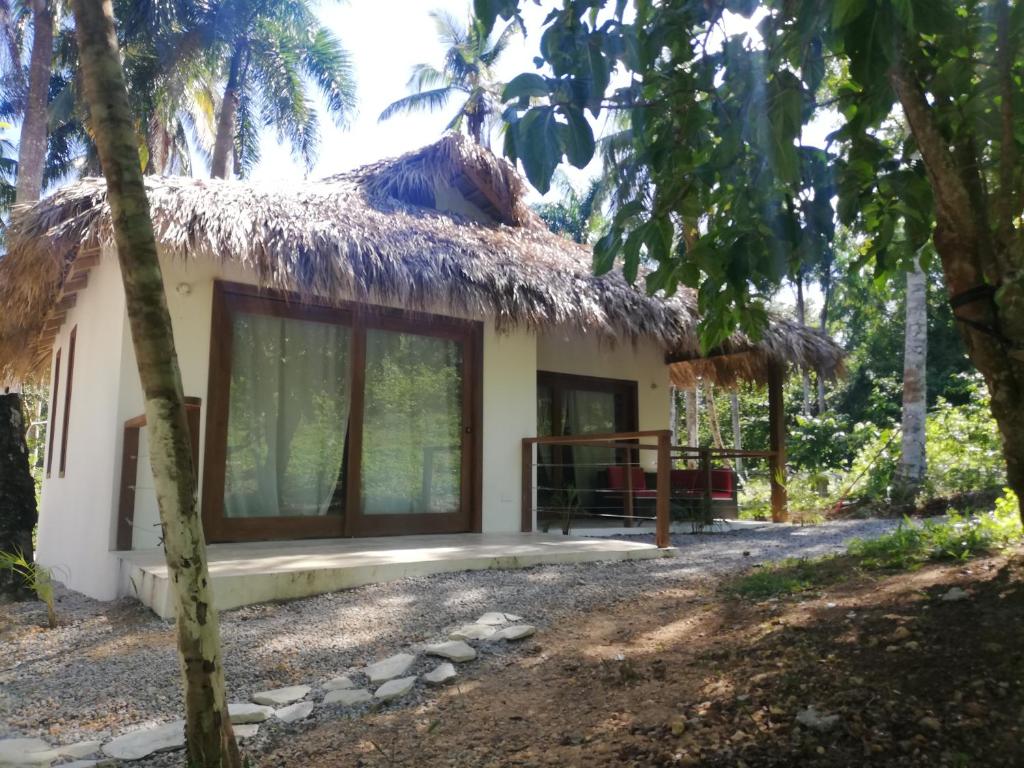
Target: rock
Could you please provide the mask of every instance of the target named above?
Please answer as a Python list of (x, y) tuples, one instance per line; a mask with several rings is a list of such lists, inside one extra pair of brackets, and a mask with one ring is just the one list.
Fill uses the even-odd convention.
[(155, 753), (182, 749), (185, 745), (185, 722), (180, 720), (159, 726), (129, 733), (122, 735), (103, 745), (103, 753), (116, 759), (129, 761), (141, 759)]
[(115, 764), (113, 761), (105, 760), (100, 761), (96, 760), (75, 760), (68, 763), (61, 763), (57, 768), (114, 768)]
[(488, 640), (495, 634), (496, 629), (492, 626), (476, 623), (470, 623), (462, 626), (449, 634), (449, 639), (454, 640)]
[(431, 671), (427, 673), (423, 676), (425, 681), (432, 685), (441, 685), (456, 677), (457, 673), (453, 664), (449, 662), (444, 662)]
[(287, 705), (302, 699), (310, 692), (311, 687), (307, 685), (298, 685), (286, 687), (255, 693), (252, 697), (252, 701), (258, 704), (277, 706)]
[(275, 713), (273, 707), (245, 702), (236, 702), (228, 704), (228, 710), (230, 719), (233, 724), (247, 724), (264, 722)]
[(80, 758), (89, 756), (100, 752), (102, 746), (102, 742), (98, 740), (87, 741), (79, 742), (69, 745), (57, 747), (56, 751), (63, 757)]
[(840, 719), (838, 715), (828, 715), (817, 711), (815, 707), (810, 706), (796, 714), (796, 721), (802, 725), (811, 729), (822, 732), (830, 730), (837, 724)]
[(345, 689), (351, 689), (356, 687), (355, 683), (347, 676), (338, 676), (326, 681), (323, 685), (324, 691), (329, 691)]
[(935, 716), (927, 716), (919, 719), (919, 725), (934, 732), (940, 732), (942, 729), (942, 724)]
[(953, 602), (965, 600), (970, 597), (970, 593), (957, 586), (954, 586), (945, 593), (941, 598), (942, 601), (947, 602)]
[(506, 627), (496, 632), (492, 639), (496, 641), (500, 640), (513, 641), (524, 639), (535, 634), (536, 630), (535, 626), (524, 624), (519, 624)]
[(911, 631), (905, 626), (900, 626), (891, 634), (890, 638), (897, 641), (909, 639), (912, 635)]
[(321, 703), (326, 706), (338, 704), (344, 706), (353, 706), (371, 701), (373, 697), (366, 689), (360, 688), (358, 689), (340, 689), (328, 692)]
[(50, 765), (60, 754), (46, 742), (37, 738), (14, 738), (0, 740), (0, 766), (41, 765)]
[(312, 712), (314, 708), (313, 702), (298, 702), (279, 709), (275, 710), (275, 717), (286, 723), (290, 724), (307, 718)]
[(416, 680), (416, 676), (412, 676), (390, 680), (381, 685), (374, 694), (377, 699), (383, 702), (391, 701), (399, 698), (405, 695), (411, 691)]
[(374, 663), (366, 667), (364, 671), (372, 683), (380, 683), (404, 675), (412, 665), (415, 660), (415, 656), (407, 653), (400, 653)]
[(476, 623), (485, 625), (498, 626), (522, 620), (521, 617), (511, 614), (499, 612), (487, 612), (477, 619)]
[(429, 655), (442, 657), (458, 663), (467, 662), (476, 658), (477, 654), (476, 650), (465, 642), (460, 640), (455, 640), (433, 645), (429, 645), (425, 648), (425, 652)]
[(260, 727), (258, 723), (247, 723), (232, 726), (234, 733), (237, 739), (241, 740), (246, 739), (250, 739), (256, 736)]

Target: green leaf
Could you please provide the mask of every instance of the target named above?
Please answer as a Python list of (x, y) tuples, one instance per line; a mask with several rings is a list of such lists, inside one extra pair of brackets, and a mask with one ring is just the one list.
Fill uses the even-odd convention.
[(515, 127), (517, 133), (515, 145), (528, 179), (538, 191), (544, 194), (549, 190), (551, 178), (561, 159), (562, 153), (558, 138), (558, 124), (555, 119), (554, 107), (549, 106), (531, 108)]
[(507, 102), (514, 99), (547, 96), (549, 92), (548, 83), (542, 76), (532, 73), (520, 73), (504, 87), (502, 94), (502, 100)]
[(846, 25), (862, 14), (867, 5), (867, 0), (835, 0), (833, 7), (832, 22), (832, 26), (837, 29)]
[(562, 111), (567, 120), (567, 129), (563, 134), (563, 148), (568, 161), (577, 168), (584, 168), (594, 156), (595, 148), (595, 141), (591, 127), (581, 110), (574, 107), (565, 107)]
[(595, 274), (599, 276), (607, 273), (614, 267), (615, 259), (620, 248), (620, 241), (617, 234), (614, 230), (610, 230), (595, 243), (593, 250), (593, 269)]

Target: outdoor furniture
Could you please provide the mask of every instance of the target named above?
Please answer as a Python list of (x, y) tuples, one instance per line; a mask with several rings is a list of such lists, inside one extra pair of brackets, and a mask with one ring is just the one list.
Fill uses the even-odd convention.
[(710, 473), (710, 494), (705, 493), (707, 473), (702, 469), (673, 469), (670, 474), (671, 506), (674, 518), (691, 520), (695, 517), (704, 517), (700, 513), (705, 500), (709, 497), (711, 502), (710, 517), (735, 517), (738, 513), (738, 485), (735, 470), (727, 468), (711, 468)]

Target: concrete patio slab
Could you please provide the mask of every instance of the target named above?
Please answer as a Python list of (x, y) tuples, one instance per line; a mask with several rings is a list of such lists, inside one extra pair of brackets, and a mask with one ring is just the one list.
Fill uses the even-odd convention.
[[(207, 547), (216, 609), (222, 610), (268, 601), (298, 598), (409, 577), (457, 571), (524, 568), (538, 565), (643, 559), (675, 556), (676, 549), (659, 549), (646, 542), (548, 534), (458, 534), (342, 539), (214, 544)], [(167, 567), (161, 549), (119, 552), (123, 594), (133, 595), (164, 619), (172, 619), (175, 614)]]

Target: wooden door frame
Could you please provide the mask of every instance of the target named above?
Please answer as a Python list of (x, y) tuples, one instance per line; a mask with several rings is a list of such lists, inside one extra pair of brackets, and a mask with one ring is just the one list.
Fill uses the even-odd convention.
[[(295, 293), (218, 280), (214, 282), (211, 330), (202, 503), (202, 513), (207, 539), (212, 542), (373, 535), (400, 535), (406, 531), (391, 529), (403, 523), (431, 522), (417, 533), (453, 523), (451, 515), (379, 516), (384, 526), (362, 526), (348, 510), (361, 510), (361, 473), (365, 378), (365, 330), (377, 328), (464, 340), (463, 379), (468, 390), (463, 403), (463, 427), (470, 429), (463, 453), (462, 497), (459, 518), (465, 518), (464, 530), (479, 532), (482, 526), (482, 391), (483, 335), (481, 322), (352, 302), (327, 302), (303, 297)], [(306, 517), (242, 518), (227, 519), (223, 516), (228, 411), (232, 350), (232, 313), (236, 311), (340, 324), (352, 329), (348, 463), (345, 476), (345, 509), (341, 516)], [(438, 523), (423, 518), (436, 518)]]

